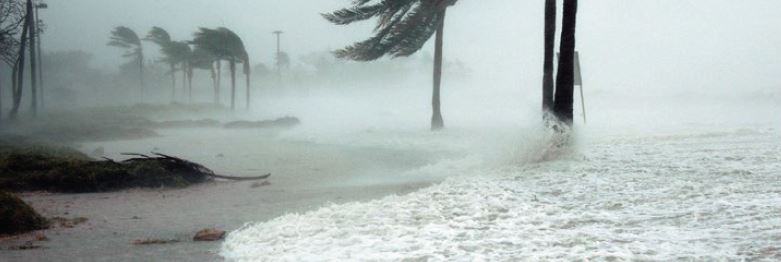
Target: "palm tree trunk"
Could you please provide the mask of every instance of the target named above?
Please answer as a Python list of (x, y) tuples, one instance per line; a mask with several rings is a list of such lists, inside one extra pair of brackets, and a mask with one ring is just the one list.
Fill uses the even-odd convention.
[(236, 64), (235, 60), (232, 59), (229, 64), (230, 68), (231, 78), (231, 110), (235, 110), (235, 102), (236, 90), (235, 86), (236, 82)]
[(139, 75), (141, 86), (141, 102), (145, 101), (144, 100), (145, 90), (144, 67), (144, 58), (141, 47), (140, 46), (138, 50), (139, 70)]
[(214, 92), (213, 102), (215, 105), (219, 103), (219, 92), (217, 80), (217, 74), (215, 70), (213, 63), (210, 68), (211, 77), (213, 86)]
[(187, 92), (187, 76), (186, 65), (185, 63), (181, 63), (180, 65), (182, 73), (182, 91), (184, 97), (186, 90)]
[(37, 117), (38, 103), (38, 88), (37, 84), (38, 78), (37, 64), (38, 62), (36, 50), (37, 27), (36, 25), (37, 21), (35, 21), (33, 5), (31, 0), (27, 0), (27, 18), (30, 25), (28, 27), (30, 38), (29, 42), (30, 66), (31, 92), (31, 110), (33, 117)]
[(175, 69), (175, 65), (176, 64), (172, 63), (170, 65), (171, 72), (172, 86), (172, 97), (171, 101), (174, 102), (176, 99), (176, 80)]
[(556, 30), (556, 13), (557, 9), (556, 4), (556, 0), (546, 0), (545, 7), (545, 22), (544, 45), (544, 65), (542, 97), (542, 106), (544, 118), (548, 118), (547, 117), (554, 104), (554, 78), (553, 80), (554, 62), (555, 36)]
[(222, 68), (221, 70), (222, 65), (221, 60), (216, 60), (217, 66), (217, 76), (216, 80), (215, 99), (217, 105), (221, 104), (221, 98), (220, 94), (221, 90), (221, 78)]
[(190, 66), (188, 65), (187, 69), (188, 93), (189, 99), (189, 103), (192, 103), (192, 86), (193, 70), (192, 66)]
[(577, 0), (564, 0), (562, 29), (561, 38), (559, 67), (556, 81), (556, 85), (554, 107), (554, 112), (558, 120), (571, 127), (573, 123), (574, 67), (575, 39), (577, 8)]
[(25, 56), (29, 30), (29, 19), (25, 19), (25, 20), (20, 41), (20, 49), (18, 54), (18, 58), (14, 69), (16, 79), (13, 89), (14, 89), (12, 101), (13, 103), (12, 108), (9, 114), (10, 120), (15, 120), (17, 117), (19, 108), (21, 104), (21, 100), (23, 91)]
[(441, 111), (440, 92), (441, 86), (443, 51), (443, 41), (445, 18), (446, 10), (442, 10), (440, 16), (441, 21), (436, 33), (434, 66), (433, 85), (432, 107), (433, 111), (431, 122), (431, 130), (436, 131), (444, 128), (444, 123)]
[(251, 95), (251, 90), (250, 92), (251, 84), (251, 74), (249, 65), (249, 61), (245, 61), (244, 69), (246, 84), (246, 109), (250, 111)]

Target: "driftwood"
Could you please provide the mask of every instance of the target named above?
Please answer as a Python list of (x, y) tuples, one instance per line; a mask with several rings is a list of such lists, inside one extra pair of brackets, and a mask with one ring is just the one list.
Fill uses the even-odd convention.
[[(200, 174), (213, 178), (227, 180), (242, 181), (261, 180), (269, 178), (272, 174), (268, 174), (252, 177), (240, 177), (220, 175), (200, 164), (172, 156), (160, 153), (153, 153), (154, 157), (138, 153), (122, 153), (122, 155), (131, 156), (136, 156), (136, 158), (132, 158), (122, 162), (132, 163), (142, 161), (161, 161), (170, 163), (175, 166), (178, 166), (185, 169), (190, 169), (195, 171)], [(112, 160), (107, 158), (107, 161), (115, 162)]]

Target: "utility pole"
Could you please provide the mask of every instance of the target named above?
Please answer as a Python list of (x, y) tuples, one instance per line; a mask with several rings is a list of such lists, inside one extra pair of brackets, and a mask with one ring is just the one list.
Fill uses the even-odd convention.
[(280, 30), (278, 30), (273, 32), (276, 36), (277, 43), (276, 52), (276, 62), (278, 79), (281, 83), (281, 55), (281, 36), (284, 32)]
[(45, 104), (44, 84), (43, 75), (43, 67), (44, 67), (42, 58), (43, 54), (41, 50), (42, 40), (41, 36), (43, 32), (42, 26), (44, 21), (40, 19), (38, 9), (47, 9), (48, 5), (42, 1), (39, 1), (39, 3), (35, 5), (35, 21), (37, 41), (36, 46), (38, 57), (38, 72), (40, 95), (40, 106), (43, 111)]

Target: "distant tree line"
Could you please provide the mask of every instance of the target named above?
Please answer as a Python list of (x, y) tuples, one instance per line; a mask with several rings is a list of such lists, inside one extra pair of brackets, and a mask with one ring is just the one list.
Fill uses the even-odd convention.
[(160, 27), (153, 27), (144, 39), (140, 38), (132, 29), (123, 26), (119, 26), (112, 31), (109, 45), (127, 50), (123, 57), (131, 58), (130, 63), (138, 63), (139, 67), (138, 71), (141, 96), (143, 97), (145, 83), (144, 78), (144, 58), (142, 41), (148, 41), (154, 43), (160, 47), (160, 51), (163, 56), (160, 61), (169, 66), (172, 88), (172, 99), (176, 99), (176, 73), (181, 71), (182, 79), (182, 89), (188, 93), (188, 100), (192, 102), (192, 81), (195, 69), (206, 70), (210, 72), (214, 91), (214, 104), (218, 104), (220, 99), (222, 63), (227, 63), (229, 68), (231, 80), (231, 109), (236, 109), (236, 73), (238, 64), (242, 64), (242, 69), (246, 80), (246, 109), (250, 108), (251, 73), (250, 58), (242, 40), (236, 33), (224, 27), (213, 29), (201, 28), (193, 34), (193, 39), (185, 41), (174, 41), (166, 30)]

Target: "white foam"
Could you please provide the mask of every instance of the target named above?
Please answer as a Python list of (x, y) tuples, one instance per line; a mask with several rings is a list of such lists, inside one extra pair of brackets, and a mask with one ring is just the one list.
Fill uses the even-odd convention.
[(449, 261), (579, 260), (583, 259), (656, 260), (705, 260), (780, 259), (781, 253), (781, 179), (777, 178), (781, 170), (781, 136), (775, 132), (729, 132), (718, 136), (702, 135), (611, 140), (589, 144), (586, 150), (555, 161), (525, 164), (489, 165), (476, 160), (460, 166), (451, 161), (425, 168), (420, 172), (447, 172), (451, 177), (440, 184), (404, 196), (392, 196), (369, 202), (332, 205), (305, 214), (290, 214), (266, 222), (249, 225), (228, 235), (220, 254), (229, 260), (242, 261), (282, 260), (299, 261), (339, 260), (388, 261), (411, 259)]

